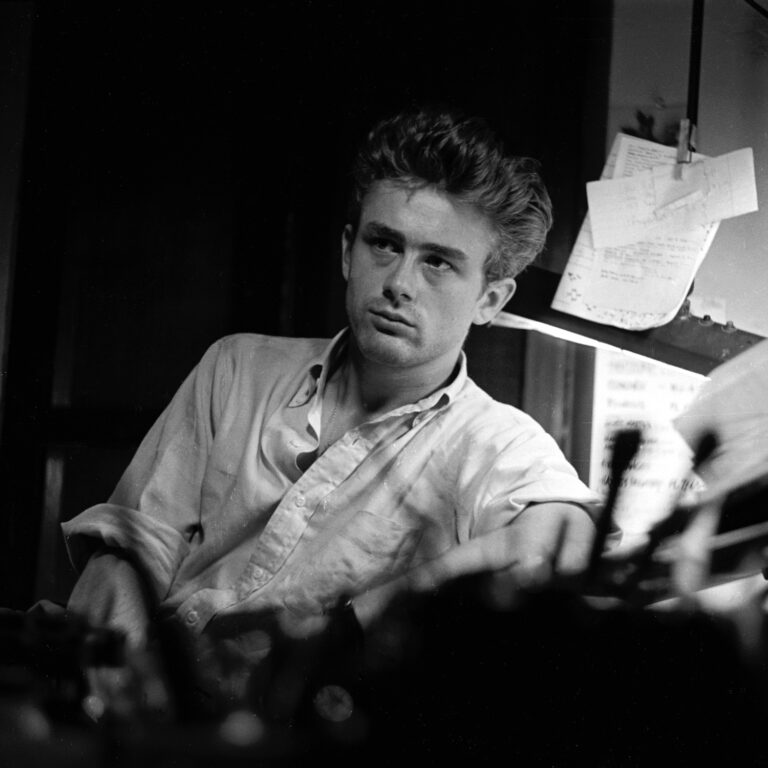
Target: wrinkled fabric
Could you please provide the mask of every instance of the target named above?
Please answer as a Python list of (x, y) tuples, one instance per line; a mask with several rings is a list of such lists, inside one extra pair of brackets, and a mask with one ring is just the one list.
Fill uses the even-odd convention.
[(351, 595), (382, 583), (470, 539), (509, 524), (530, 502), (567, 501), (588, 505), (597, 501), (541, 427), (518, 409), (494, 401), (467, 377), (464, 354), (449, 384), (421, 401), (395, 409), (349, 431), (317, 458), (323, 392), (329, 370), (346, 348), (346, 330), (331, 341), (239, 334), (219, 340), (206, 353), (145, 438), (110, 499), (62, 525), (71, 560), (79, 570), (100, 547), (127, 548), (139, 558), (162, 611), (181, 620), (197, 634), (216, 616), (276, 608), (307, 614), (325, 611), (342, 595)]

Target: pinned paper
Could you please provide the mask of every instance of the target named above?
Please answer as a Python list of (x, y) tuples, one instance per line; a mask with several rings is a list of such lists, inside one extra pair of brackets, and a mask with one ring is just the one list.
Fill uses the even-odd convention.
[[(687, 229), (676, 229), (675, 234), (663, 234), (634, 244), (597, 249), (594, 245), (590, 211), (584, 221), (552, 303), (552, 308), (594, 321), (631, 330), (641, 330), (666, 324), (675, 316), (690, 289), (693, 278), (707, 251), (717, 230), (718, 223), (698, 224)], [(615, 139), (602, 173), (601, 179), (610, 179), (622, 175), (629, 177), (665, 165), (671, 175), (676, 159), (675, 148), (619, 133)], [(705, 158), (694, 153), (692, 160), (696, 162)], [(684, 194), (695, 194), (695, 188)]]
[(625, 178), (592, 182), (586, 184), (594, 247), (602, 248), (622, 246), (705, 227), (709, 224), (757, 210), (757, 197), (752, 149), (746, 148), (715, 158), (701, 159), (683, 166), (680, 181), (674, 177), (673, 166), (661, 165)]

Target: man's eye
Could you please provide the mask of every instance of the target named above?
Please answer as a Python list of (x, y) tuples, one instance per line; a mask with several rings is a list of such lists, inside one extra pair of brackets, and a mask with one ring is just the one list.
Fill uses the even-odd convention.
[(383, 238), (371, 238), (369, 241), (369, 245), (375, 250), (381, 253), (392, 254), (399, 252), (397, 246), (393, 241)]
[(449, 271), (453, 269), (453, 265), (440, 256), (434, 255), (430, 255), (425, 258), (425, 263), (436, 271), (445, 272)]

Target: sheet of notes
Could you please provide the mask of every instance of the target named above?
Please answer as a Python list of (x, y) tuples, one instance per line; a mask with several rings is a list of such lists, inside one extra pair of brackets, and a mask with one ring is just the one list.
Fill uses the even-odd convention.
[[(663, 325), (674, 317), (688, 292), (697, 269), (706, 254), (718, 227), (717, 221), (627, 245), (599, 248), (594, 246), (591, 217), (588, 213), (584, 221), (552, 303), (552, 308), (593, 321), (630, 330), (640, 330)], [(670, 175), (676, 159), (676, 149), (619, 133), (614, 141), (601, 177), (604, 181), (622, 175), (626, 177), (667, 165)], [(693, 161), (704, 160), (702, 155), (693, 155)]]
[[(587, 183), (587, 193), (594, 246), (599, 249), (634, 244), (653, 238), (674, 237), (679, 233), (691, 233), (712, 223), (757, 210), (757, 194), (755, 182), (753, 153), (751, 149), (742, 149), (719, 157), (703, 159), (681, 166), (681, 179), (674, 178), (673, 167), (662, 165), (643, 171), (633, 170), (633, 176)], [(616, 174), (626, 173), (626, 163), (617, 163)]]

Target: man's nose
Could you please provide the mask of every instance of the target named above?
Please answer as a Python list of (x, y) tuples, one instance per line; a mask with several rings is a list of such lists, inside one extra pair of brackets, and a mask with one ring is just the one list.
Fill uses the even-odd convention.
[(385, 277), (383, 288), (384, 295), (388, 298), (395, 301), (409, 301), (413, 299), (415, 295), (417, 275), (416, 272), (416, 266), (409, 258), (400, 258), (391, 266)]

